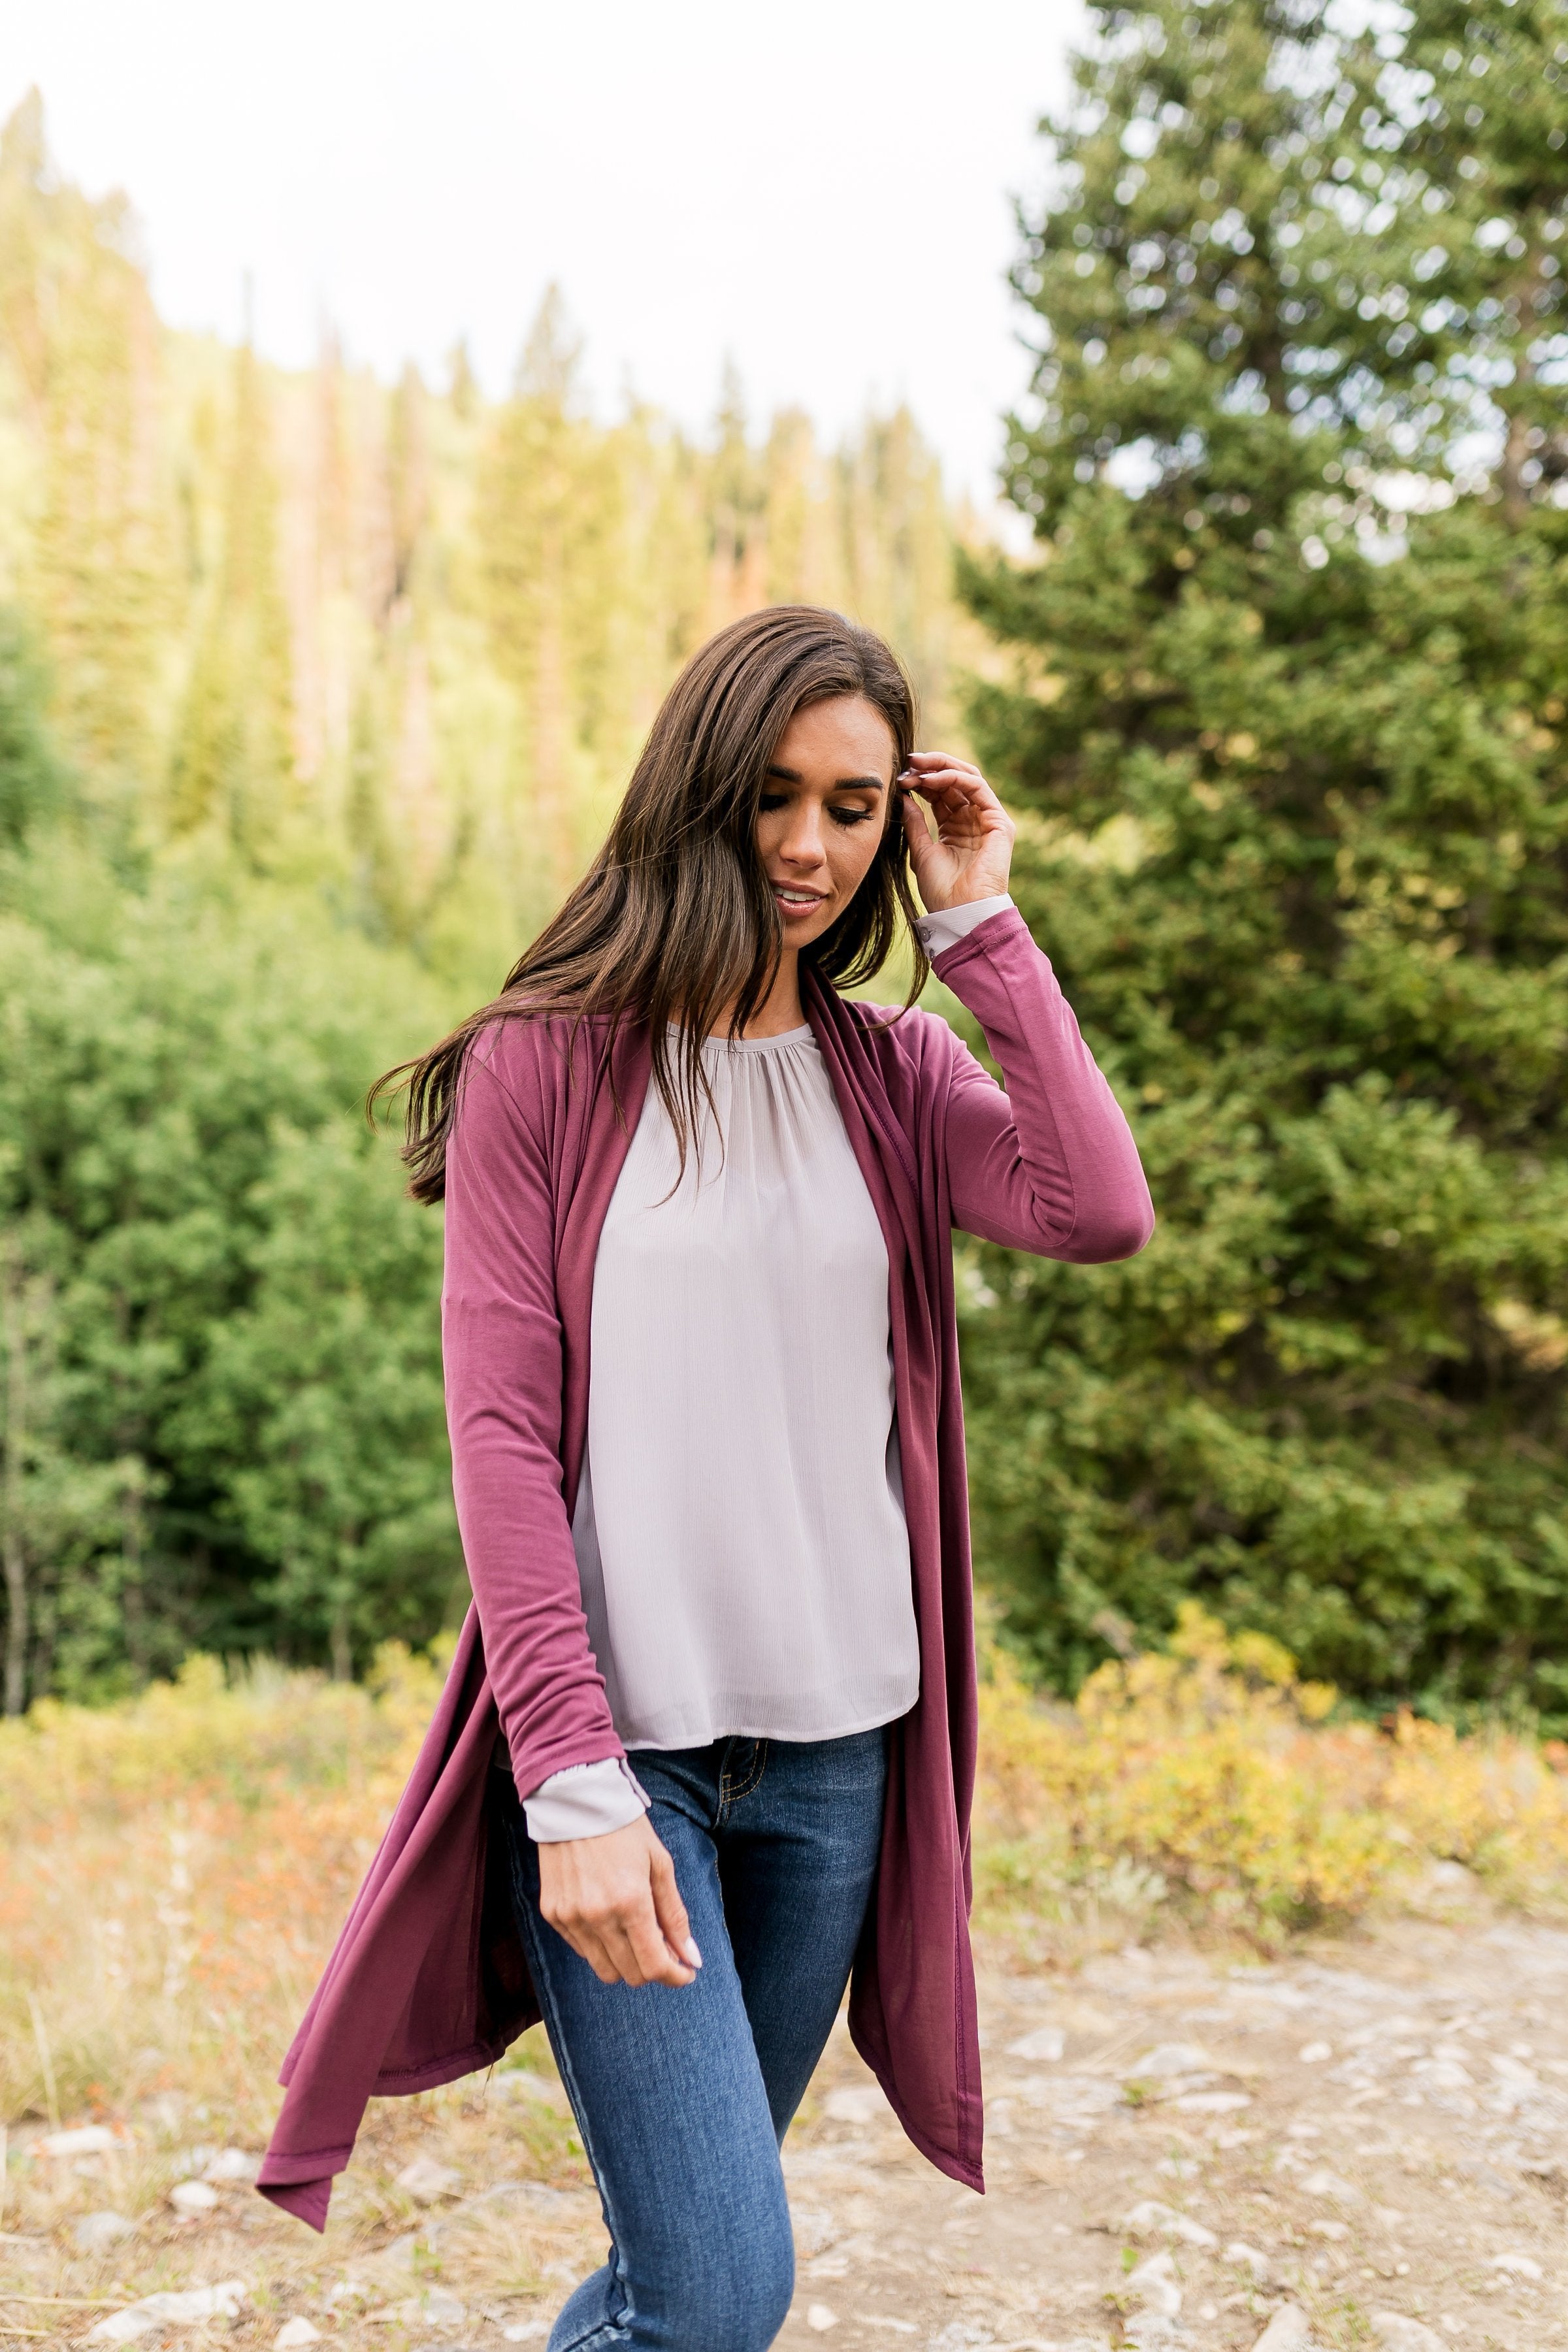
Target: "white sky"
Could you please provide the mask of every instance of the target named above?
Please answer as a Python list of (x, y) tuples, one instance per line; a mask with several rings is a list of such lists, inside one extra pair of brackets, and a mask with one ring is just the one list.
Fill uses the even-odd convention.
[(1015, 246), (1011, 199), (1039, 183), (1037, 119), (1062, 92), (1064, 48), (1080, 28), (1079, 0), (4, 0), (0, 110), (38, 84), (58, 165), (94, 194), (123, 186), (143, 221), (160, 309), (174, 324), (237, 332), (249, 269), (259, 346), (286, 363), (312, 358), (324, 317), (335, 321), (350, 355), (390, 373), (411, 355), (442, 381), (444, 355), (461, 334), (488, 388), (503, 387), (545, 284), (562, 282), (600, 408), (615, 407), (626, 383), (692, 427), (710, 417), (726, 355), (735, 360), (752, 417), (798, 401), (834, 436), (876, 402), (907, 396), (956, 488), (989, 499), (1002, 409), (1023, 394), (1027, 369), (1004, 276)]

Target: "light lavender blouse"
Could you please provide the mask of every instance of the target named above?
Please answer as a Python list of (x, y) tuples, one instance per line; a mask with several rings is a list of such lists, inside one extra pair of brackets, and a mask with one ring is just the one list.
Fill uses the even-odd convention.
[[(697, 1747), (729, 1735), (805, 1740), (841, 1737), (895, 1719), (919, 1696), (919, 1659), (893, 1404), (886, 1245), (813, 1034), (808, 1026), (768, 1039), (707, 1042), (703, 1055), (718, 1119), (706, 1111), (682, 1177), (673, 1128), (651, 1087), (606, 1213), (595, 1262), (587, 1445), (573, 1528), (584, 1612), (618, 1737), (628, 1749)], [(544, 1843), (626, 1826), (647, 1801), (630, 1769), (613, 1760), (558, 1771), (524, 1800), (529, 1834)], [(923, 942), (935, 954), (1010, 902), (1005, 895), (921, 919)]]

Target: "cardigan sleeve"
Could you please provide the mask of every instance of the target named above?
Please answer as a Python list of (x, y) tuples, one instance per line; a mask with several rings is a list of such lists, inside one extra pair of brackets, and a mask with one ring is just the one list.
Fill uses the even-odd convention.
[(443, 1353), (458, 1517), (490, 1679), (519, 1791), (529, 1795), (556, 1770), (623, 1757), (588, 1636), (563, 1485), (563, 1337), (554, 1281), (552, 1188), (533, 1057), (515, 1027), (481, 1037), (467, 1063), (447, 1160), (446, 1262), (442, 1303)]
[(961, 1044), (957, 1048), (947, 1117), (947, 1159), (953, 1222), (960, 1229), (1004, 1245), (1079, 1264), (1104, 1263), (1135, 1255), (1149, 1241), (1154, 1222), (1147, 1184), (1126, 1118), (1083, 1040), (1047, 957), (1036, 945), (1019, 912), (1009, 903), (935, 957), (932, 969), (980, 1022), (1005, 1079), (1005, 1093)]

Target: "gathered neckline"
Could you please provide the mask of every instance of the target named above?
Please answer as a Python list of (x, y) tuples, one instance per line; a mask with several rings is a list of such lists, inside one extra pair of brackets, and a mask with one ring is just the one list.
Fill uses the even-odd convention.
[[(815, 1040), (815, 1033), (809, 1022), (768, 1037), (731, 1039), (719, 1034), (711, 1034), (703, 1041), (703, 1050), (756, 1055), (782, 1048), (795, 1047)], [(680, 1024), (673, 1022), (667, 1024), (672, 1034), (679, 1034)]]
[(792, 1047), (814, 1041), (814, 1032), (808, 1023), (788, 1031), (766, 1037), (731, 1039), (721, 1036), (710, 1036), (705, 1042), (706, 1045), (726, 1052), (738, 1052), (750, 1055), (764, 1054), (771, 1050)]

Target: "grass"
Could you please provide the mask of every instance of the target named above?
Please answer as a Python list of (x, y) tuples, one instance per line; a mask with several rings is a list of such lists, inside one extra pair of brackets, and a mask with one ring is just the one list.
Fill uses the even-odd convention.
[[(239, 2276), (253, 2283), (240, 2336), (268, 2345), (290, 2310), (379, 2312), (416, 2334), (444, 2269), (492, 2316), (526, 2326), (595, 2255), (587, 2171), (546, 2052), (532, 2035), (498, 2074), (374, 2107), (323, 2245), (217, 2170), (219, 2208), (196, 2228), (169, 2204), (169, 2191), (226, 2148), (259, 2151), (277, 2107), (275, 2071), (416, 1749), (438, 1688), (441, 1666), (389, 1647), (363, 1688), (265, 1666), (230, 1676), (206, 1658), (132, 1702), (98, 1711), (47, 1705), (0, 1729), (0, 2126), (9, 2126), (9, 2164), (0, 2162), (0, 2335), (80, 2340), (96, 2314), (161, 2288)], [(1301, 1682), (1284, 1651), (1187, 1610), (1168, 1651), (1104, 1666), (1070, 1706), (1032, 1695), (1000, 1650), (985, 1662), (975, 1851), (977, 1920), (1026, 1967), (1172, 1923), (1270, 1949), (1305, 1927), (1340, 1927), (1459, 1883), (1541, 1915), (1568, 1912), (1568, 1790), (1548, 1749), (1506, 1733), (1466, 1738), (1407, 1717), (1382, 1728), (1345, 1717), (1330, 1689)], [(437, 2220), (399, 2173), (424, 2149), (479, 2191)], [(94, 2249), (77, 2234), (93, 2208), (123, 2215), (134, 2235)], [(53, 2132), (96, 2122), (108, 2127), (100, 2147), (50, 2153)]]
[[(416, 1750), (440, 1685), (440, 1666), (390, 1647), (364, 1688), (263, 1666), (230, 1678), (212, 1659), (191, 1660), (176, 1683), (101, 1712), (45, 1704), (0, 1732), (0, 2338), (83, 2342), (93, 2321), (151, 2293), (238, 2280), (241, 2309), (176, 2339), (267, 2347), (291, 2315), (336, 2329), (379, 2317), (373, 2340), (391, 2351), (444, 2324), (436, 2304), (447, 2272), (489, 2319), (522, 2324), (596, 2258), (595, 2202), (568, 2108), (536, 2035), (499, 2072), (408, 2100), (374, 2103), (324, 2242), (262, 2202), (247, 2185), (279, 2099), (275, 2071)], [(434, 2153), (451, 2186), (433, 2192), (400, 2177), (412, 2158)], [(206, 2211), (181, 2212), (169, 2191), (209, 2173), (214, 2187)], [(50, 2148), (56, 2131), (96, 2124), (99, 2144)], [(94, 2212), (116, 2232), (101, 2244), (82, 2234)]]
[[(235, 1675), (199, 1657), (173, 1683), (105, 1711), (46, 1706), (0, 1731), (0, 2335), (17, 2346), (82, 2344), (94, 2323), (147, 2294), (245, 2283), (239, 2313), (142, 2343), (266, 2352), (337, 2343), (405, 2352), (437, 2343), (539, 2343), (563, 2287), (602, 2258), (602, 2229), (571, 2115), (537, 2033), (489, 2076), (373, 2105), (321, 2240), (253, 2196), (236, 2148), (258, 2157), (279, 2104), (274, 2072), (414, 1757), (439, 1688), (439, 1665), (389, 1648), (361, 1689), (265, 1666)], [(1568, 1913), (1568, 1754), (1501, 1731), (1465, 1739), (1408, 1716), (1380, 1727), (1355, 1720), (1273, 1644), (1186, 1612), (1167, 1651), (1102, 1667), (1072, 1706), (1038, 1697), (995, 1648), (984, 1663), (974, 1907), (994, 1960), (1035, 1973), (1163, 1928), (1269, 1953), (1309, 1928), (1351, 1933), (1362, 1918), (1479, 1890), (1540, 1916)], [(168, 2192), (212, 2172), (215, 2204), (191, 2217)], [(55, 2132), (103, 2126), (97, 2144), (49, 2148)]]
[[(0, 2120), (12, 2126), (11, 2201), (47, 2199), (50, 2172), (16, 2158), (42, 2127), (132, 2119), (146, 2159), (140, 2190), (106, 2179), (110, 2200), (161, 2198), (194, 2144), (261, 2148), (276, 2108), (275, 2071), (429, 1720), (440, 1666), (390, 1646), (364, 1687), (262, 1665), (232, 1677), (208, 1657), (118, 1708), (46, 1706), (0, 1730)], [(1028, 1958), (1071, 1931), (1122, 1938), (1169, 1919), (1273, 1946), (1304, 1927), (1349, 1927), (1375, 1907), (1423, 1900), (1447, 1879), (1479, 1885), (1534, 1913), (1568, 1911), (1568, 1790), (1538, 1744), (1502, 1733), (1467, 1738), (1406, 1716), (1387, 1729), (1342, 1717), (1332, 1691), (1300, 1681), (1284, 1650), (1186, 1609), (1167, 1653), (1100, 1667), (1071, 1707), (1037, 1699), (997, 1650), (983, 1680), (983, 1767), (975, 1835), (975, 1911)], [(567, 2126), (536, 2102), (528, 2111), (538, 2178), (573, 2178)]]
[[(276, 2106), (275, 2070), (416, 1749), (439, 1684), (440, 1666), (389, 1646), (364, 1687), (263, 1665), (230, 1678), (214, 1660), (192, 1659), (178, 1680), (104, 1711), (41, 1704), (24, 1722), (0, 1725), (0, 2121), (59, 2123), (126, 2115), (163, 2098), (196, 2116), (202, 2137), (259, 2145)], [(1406, 1716), (1385, 1730), (1340, 1716), (1331, 1689), (1300, 1682), (1287, 1654), (1259, 1635), (1233, 1636), (1189, 1607), (1167, 1652), (1101, 1667), (1071, 1707), (1037, 1700), (1001, 1651), (991, 1654), (982, 1688), (982, 1771), (976, 1835), (977, 1917), (1025, 1939), (1104, 1914), (1137, 1923), (1168, 1916), (1274, 1944), (1299, 1927), (1352, 1924), (1374, 1906), (1410, 1899), (1457, 1864), (1506, 1901), (1551, 1915), (1568, 1909), (1568, 1787), (1539, 1746), (1505, 1733), (1467, 1738)]]
[(439, 1669), (391, 1649), (363, 1689), (264, 1666), (229, 1681), (215, 1660), (192, 1659), (175, 1685), (156, 1685), (131, 1704), (99, 1711), (41, 1703), (23, 1722), (0, 1725), (0, 2119), (71, 2119), (122, 2112), (167, 2094), (208, 2106), (231, 2136), (254, 2143), (268, 2126), (276, 2066), (410, 1764), (439, 1685)]

